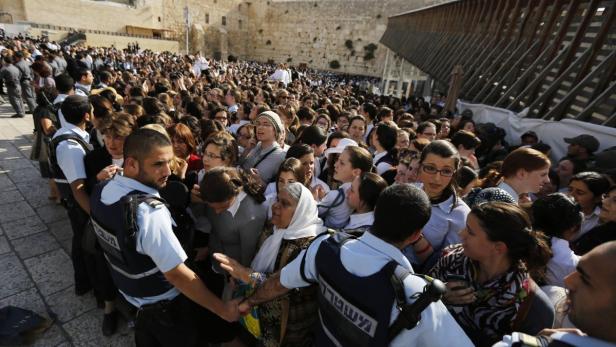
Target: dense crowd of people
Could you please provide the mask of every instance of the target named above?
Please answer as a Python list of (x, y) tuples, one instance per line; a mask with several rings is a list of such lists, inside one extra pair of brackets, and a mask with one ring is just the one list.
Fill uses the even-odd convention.
[(216, 61), (203, 56), (130, 49), (61, 46), (44, 38), (17, 37), (0, 42), (1, 80), (17, 118), (33, 112), (35, 135), (31, 160), (38, 160), (42, 177), (49, 179), (49, 198), (66, 207), (73, 233), (72, 252), (76, 296), (93, 292), (103, 312), (103, 334), (114, 335), (120, 310), (134, 326), (137, 346), (190, 346), (210, 343), (231, 346), (492, 346), (527, 345), (606, 346), (616, 344), (613, 323), (616, 319), (616, 164), (614, 148), (599, 153), (599, 140), (588, 134), (565, 139), (569, 153), (553, 163), (549, 148), (532, 130), (522, 134), (519, 143), (507, 143), (505, 131), (491, 123), (475, 124), (472, 112), (444, 111), (445, 96), (399, 98), (373, 94), (374, 79), (244, 61)]

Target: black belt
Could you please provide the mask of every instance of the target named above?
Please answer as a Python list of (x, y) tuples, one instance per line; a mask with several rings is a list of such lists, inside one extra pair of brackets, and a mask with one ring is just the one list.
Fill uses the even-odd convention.
[(155, 303), (143, 305), (137, 309), (137, 318), (141, 314), (145, 314), (159, 312), (163, 311), (174, 305), (178, 304), (182, 296), (181, 294), (170, 300), (162, 300)]

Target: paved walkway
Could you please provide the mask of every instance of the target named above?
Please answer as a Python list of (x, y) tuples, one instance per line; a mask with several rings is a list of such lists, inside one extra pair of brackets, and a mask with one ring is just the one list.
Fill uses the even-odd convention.
[(35, 344), (35, 346), (134, 346), (132, 333), (122, 321), (117, 333), (110, 338), (103, 337), (101, 332), (102, 310), (97, 309), (94, 297), (90, 294), (77, 298), (74, 293), (73, 272), (70, 259), (71, 231), (65, 210), (48, 199), (49, 188), (47, 182), (39, 176), (38, 163), (29, 160), (33, 126), (31, 114), (21, 119), (10, 119), (13, 112), (9, 104), (0, 105), (0, 307), (11, 305), (29, 309), (43, 316), (55, 318), (56, 322)]

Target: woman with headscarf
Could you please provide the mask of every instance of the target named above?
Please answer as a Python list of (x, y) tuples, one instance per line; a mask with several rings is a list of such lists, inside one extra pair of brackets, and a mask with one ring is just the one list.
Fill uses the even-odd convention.
[(284, 128), (279, 116), (274, 111), (265, 111), (257, 116), (255, 121), (257, 140), (259, 141), (255, 147), (250, 151), (239, 165), (245, 170), (250, 170), (255, 176), (259, 176), (265, 185), (274, 180), (278, 169), (285, 157), (285, 153), (277, 141)]
[[(261, 284), (268, 276), (276, 276), (280, 269), (299, 255), (302, 249), (307, 248), (311, 240), (326, 229), (318, 215), (318, 209), (310, 191), (302, 183), (295, 182), (287, 185), (278, 195), (277, 200), (272, 207), (271, 230), (264, 230), (261, 236), (261, 240), (259, 249), (249, 268), (241, 266), (236, 260), (219, 253), (213, 255), (221, 263), (221, 267), (229, 272), (232, 277), (255, 288)], [(259, 306), (258, 314), (261, 334), (258, 342), (259, 346), (313, 346), (313, 327), (317, 320), (318, 307), (316, 286), (310, 286), (296, 291), (292, 291), (287, 295)]]

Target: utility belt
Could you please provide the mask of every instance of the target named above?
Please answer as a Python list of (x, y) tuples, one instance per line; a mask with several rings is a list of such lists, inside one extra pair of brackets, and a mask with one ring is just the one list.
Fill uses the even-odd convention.
[(144, 305), (137, 309), (135, 316), (136, 321), (143, 320), (155, 320), (165, 327), (172, 327), (182, 322), (179, 318), (186, 315), (186, 311), (188, 307), (186, 303), (186, 298), (181, 294), (170, 300), (162, 300), (152, 304)]

